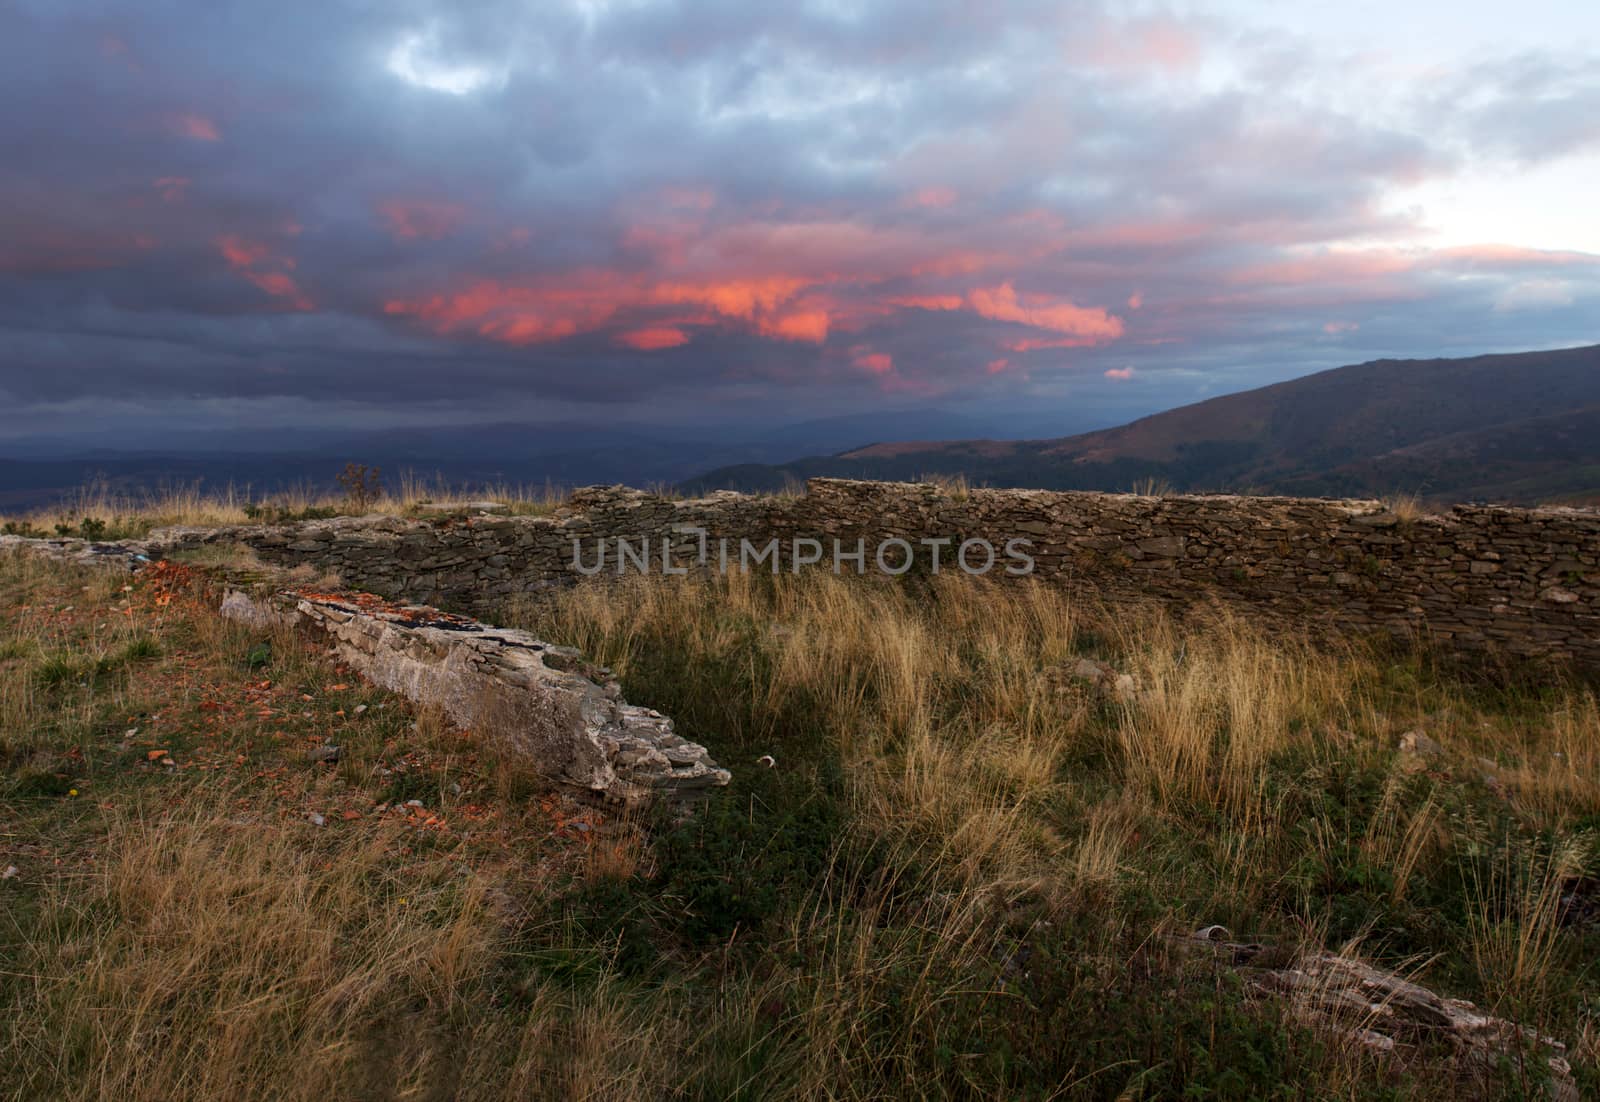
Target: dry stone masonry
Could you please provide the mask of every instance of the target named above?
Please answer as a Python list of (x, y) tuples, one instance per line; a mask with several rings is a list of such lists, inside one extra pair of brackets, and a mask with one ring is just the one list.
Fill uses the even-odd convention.
[[(373, 594), (353, 591), (322, 592), (304, 587), (277, 590), (262, 599), (232, 588), (222, 601), (222, 615), (263, 628), (280, 621), (329, 640), (342, 659), (372, 682), (422, 704), (440, 707), (456, 725), (469, 729), (549, 779), (574, 785), (630, 805), (656, 799), (687, 806), (732, 779), (702, 746), (678, 736), (670, 719), (655, 710), (626, 703), (609, 670), (585, 661), (576, 650), (543, 642), (523, 631), (498, 628), (422, 605), (392, 603)], [(122, 571), (136, 571), (151, 561), (140, 543), (95, 544), (75, 539), (42, 540), (0, 535), (0, 555), (13, 551)]]
[[(244, 543), (269, 563), (332, 570), (354, 588), (491, 616), (516, 597), (574, 581), (596, 565), (599, 541), (607, 541), (606, 575), (618, 572), (617, 539), (650, 553), (621, 560), (621, 570), (662, 572), (661, 541), (671, 539), (679, 567), (696, 558), (702, 537), (714, 568), (718, 541), (779, 542), (779, 553), (757, 568), (790, 570), (797, 540), (818, 540), (826, 549), (819, 568), (830, 570), (835, 539), (849, 552), (859, 538), (868, 549), (865, 570), (875, 569), (871, 549), (892, 536), (916, 545), (927, 569), (925, 540), (944, 540), (944, 569), (962, 540), (982, 538), (999, 548), (1015, 538), (1029, 540), (1034, 577), (1097, 597), (1154, 597), (1186, 603), (1218, 599), (1282, 621), (1423, 639), (1453, 650), (1557, 656), (1600, 667), (1600, 514), (1593, 510), (1459, 506), (1438, 516), (1401, 517), (1375, 501), (1206, 495), (1150, 496), (1021, 490), (975, 490), (953, 494), (929, 485), (813, 479), (804, 495), (761, 497), (722, 492), (694, 500), (674, 500), (620, 487), (580, 489), (554, 516), (446, 515), (413, 520), (390, 517), (345, 518), (277, 527), (162, 530), (139, 549), (155, 557), (211, 543)], [(1017, 580), (998, 566), (988, 577)]]

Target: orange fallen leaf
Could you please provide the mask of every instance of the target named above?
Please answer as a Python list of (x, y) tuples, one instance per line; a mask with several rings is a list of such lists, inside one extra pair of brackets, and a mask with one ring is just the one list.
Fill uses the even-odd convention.
[(360, 812), (356, 810), (351, 809), (343, 811), (342, 818), (347, 821), (359, 819), (362, 817)]
[(329, 691), (342, 691), (347, 689), (349, 686), (345, 683), (339, 683), (331, 686)]
[(154, 761), (169, 756), (170, 751), (163, 749), (156, 749), (147, 752), (147, 761)]

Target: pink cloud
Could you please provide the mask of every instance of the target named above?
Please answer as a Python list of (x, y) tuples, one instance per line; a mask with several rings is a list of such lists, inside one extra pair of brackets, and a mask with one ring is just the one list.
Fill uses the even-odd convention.
[(986, 366), (986, 373), (990, 375), (995, 375), (1004, 372), (1010, 365), (1009, 359), (1005, 358), (997, 358), (990, 361)]
[(920, 309), (934, 311), (947, 311), (960, 309), (965, 303), (960, 295), (949, 295), (899, 296), (891, 297), (885, 300), (887, 304), (898, 307)]
[(769, 277), (756, 279), (729, 279), (697, 283), (666, 283), (658, 285), (650, 295), (654, 300), (666, 304), (694, 304), (708, 307), (725, 316), (750, 320), (759, 313), (774, 311), (807, 285), (807, 280), (791, 277)]
[(885, 353), (862, 350), (854, 355), (852, 362), (857, 367), (877, 375), (886, 375), (893, 371), (894, 366), (892, 355)]
[(1030, 295), (1021, 300), (1010, 282), (995, 287), (975, 289), (969, 293), (968, 300), (977, 314), (995, 320), (1013, 322), (1066, 334), (1065, 338), (1045, 347), (1055, 347), (1104, 343), (1120, 337), (1124, 330), (1121, 320), (1102, 309), (1080, 307), (1064, 299), (1060, 300), (1043, 295)]
[(1170, 16), (1155, 15), (1117, 22), (1106, 20), (1089, 30), (1079, 32), (1067, 43), (1066, 54), (1074, 62), (1099, 68), (1129, 70), (1159, 69), (1178, 71), (1193, 69), (1204, 56), (1205, 42), (1197, 29)]
[(763, 335), (785, 340), (820, 343), (826, 340), (829, 328), (829, 313), (819, 310), (803, 310), (780, 315), (759, 321), (758, 331)]
[(209, 118), (193, 112), (182, 112), (168, 118), (167, 125), (174, 134), (193, 140), (209, 142), (216, 142), (220, 140), (221, 134), (215, 122)]
[(465, 208), (458, 204), (428, 200), (408, 200), (395, 198), (379, 201), (377, 210), (387, 223), (392, 237), (403, 240), (440, 240), (455, 230), (464, 218)]
[(1323, 331), (1329, 335), (1355, 331), (1359, 329), (1359, 323), (1351, 321), (1332, 321), (1323, 325)]
[(384, 311), (391, 316), (413, 316), (441, 334), (466, 330), (495, 341), (516, 345), (550, 342), (597, 328), (612, 319), (627, 289), (613, 286), (605, 273), (580, 273), (569, 278), (562, 287), (514, 286), (491, 280), (478, 280), (460, 291), (436, 295), (420, 300), (393, 299), (385, 303)]
[(1141, 308), (1143, 304), (1143, 297), (1142, 292), (1136, 291), (1129, 296), (1127, 303), (1127, 307), (1131, 310), (1137, 310)]
[(667, 326), (643, 328), (622, 333), (616, 338), (617, 342), (627, 347), (642, 351), (651, 351), (676, 347), (689, 343), (690, 336), (680, 328)]
[(248, 268), (270, 256), (270, 249), (263, 244), (249, 241), (234, 235), (226, 235), (217, 239), (216, 244), (221, 254), (230, 266), (236, 269)]
[[(610, 325), (622, 315), (650, 312), (649, 321), (641, 318), (616, 338), (621, 344), (646, 350), (685, 343), (691, 338), (684, 326), (733, 323), (774, 339), (820, 343), (827, 339), (831, 318), (820, 301), (795, 304), (796, 294), (807, 285), (804, 280), (785, 277), (656, 283), (637, 275), (602, 269), (588, 269), (525, 284), (507, 284), (494, 280), (476, 280), (461, 290), (419, 299), (391, 298), (383, 308), (388, 315), (414, 317), (441, 334), (467, 330), (491, 339), (520, 344), (555, 340)], [(670, 318), (660, 317), (660, 307), (699, 307)]]
[(957, 200), (957, 193), (952, 189), (945, 187), (934, 186), (922, 188), (914, 192), (908, 197), (907, 201), (911, 206), (935, 209), (948, 207)]
[(1390, 248), (1344, 249), (1319, 248), (1300, 255), (1293, 255), (1229, 272), (1225, 278), (1231, 284), (1299, 285), (1356, 282), (1361, 283), (1413, 270), (1419, 261), (1417, 255)]
[(291, 308), (298, 311), (311, 311), (316, 307), (289, 273), (295, 269), (296, 263), (292, 257), (276, 255), (268, 244), (233, 235), (223, 235), (214, 241), (219, 252), (231, 269), (271, 296), (287, 300)]
[(1135, 370), (1131, 367), (1115, 368), (1109, 369), (1104, 372), (1104, 377), (1114, 380), (1128, 380), (1132, 378)]
[(1482, 244), (1444, 248), (1433, 253), (1433, 261), (1440, 265), (1459, 263), (1471, 266), (1480, 265), (1498, 267), (1543, 266), (1558, 264), (1600, 265), (1600, 256), (1590, 253), (1562, 250), (1547, 250), (1501, 244)]

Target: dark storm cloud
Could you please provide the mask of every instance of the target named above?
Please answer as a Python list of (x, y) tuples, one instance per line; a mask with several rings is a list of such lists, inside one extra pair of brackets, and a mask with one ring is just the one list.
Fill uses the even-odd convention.
[[(1491, 249), (1455, 252), (1396, 246), (1415, 227), (1384, 202), (1396, 189), (1447, 176), (1476, 154), (1532, 159), (1590, 147), (1597, 82), (1593, 66), (1526, 57), (1462, 78), (1490, 91), (1458, 97), (1450, 126), (1383, 124), (1340, 112), (1296, 81), (1298, 48), (1154, 10), (1126, 19), (1089, 5), (661, 3), (102, 4), (33, 0), (0, 10), (0, 393), (16, 411), (61, 404), (330, 401), (393, 411), (443, 399), (494, 408), (517, 395), (648, 408), (668, 395), (807, 408), (914, 398), (1029, 399), (1070, 381), (1139, 386), (1167, 372), (1173, 405), (1215, 386), (1242, 387), (1286, 370), (1378, 355), (1582, 340), (1598, 277), (1594, 257)], [(1441, 118), (1443, 93), (1414, 109), (1422, 121)]]

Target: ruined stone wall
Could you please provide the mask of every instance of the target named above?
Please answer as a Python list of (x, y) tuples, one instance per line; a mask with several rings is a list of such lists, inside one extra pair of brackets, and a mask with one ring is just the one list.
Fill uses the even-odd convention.
[[(948, 569), (962, 540), (982, 538), (999, 550), (1011, 539), (1031, 540), (1032, 577), (1102, 596), (1152, 596), (1183, 601), (1217, 597), (1284, 620), (1425, 637), (1451, 648), (1565, 656), (1600, 668), (1600, 512), (1463, 506), (1442, 515), (1402, 519), (1375, 502), (1206, 495), (1164, 497), (1022, 490), (981, 490), (952, 494), (931, 486), (815, 479), (803, 496), (766, 498), (725, 493), (679, 502), (617, 487), (579, 490), (555, 517), (446, 516), (422, 520), (349, 518), (281, 527), (162, 531), (145, 548), (158, 555), (215, 542), (243, 542), (270, 562), (332, 570), (354, 588), (490, 615), (516, 596), (577, 579), (576, 562), (594, 568), (597, 539), (610, 541), (604, 571), (616, 574), (615, 538), (626, 539), (637, 552), (650, 539), (649, 570), (660, 574), (662, 539), (674, 538), (674, 563), (688, 565), (700, 547), (690, 528), (704, 529), (714, 565), (720, 539), (732, 540), (735, 565), (739, 542), (779, 540), (783, 569), (789, 570), (798, 540), (820, 540), (827, 570), (836, 538), (847, 552), (863, 539), (870, 571), (878, 543), (895, 536), (916, 546), (919, 570), (930, 569), (933, 547), (920, 541), (943, 539), (941, 569)], [(1002, 557), (988, 577), (1013, 580)]]

